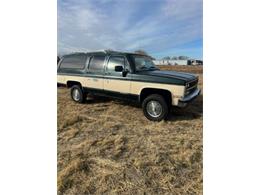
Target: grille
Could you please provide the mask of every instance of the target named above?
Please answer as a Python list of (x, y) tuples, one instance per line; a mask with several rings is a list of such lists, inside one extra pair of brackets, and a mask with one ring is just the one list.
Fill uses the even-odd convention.
[(198, 79), (195, 80), (190, 82), (189, 81), (189, 85), (188, 89), (193, 87), (197, 85), (198, 83)]
[(185, 92), (185, 95), (188, 95), (195, 91), (197, 89), (198, 79), (195, 80), (188, 83), (189, 85)]

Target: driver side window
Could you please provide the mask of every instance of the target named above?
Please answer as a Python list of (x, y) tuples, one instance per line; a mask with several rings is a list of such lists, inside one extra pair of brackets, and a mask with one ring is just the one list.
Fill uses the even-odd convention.
[(115, 71), (115, 66), (121, 66), (125, 67), (125, 58), (122, 56), (111, 56), (109, 59), (107, 67), (107, 72), (114, 73)]

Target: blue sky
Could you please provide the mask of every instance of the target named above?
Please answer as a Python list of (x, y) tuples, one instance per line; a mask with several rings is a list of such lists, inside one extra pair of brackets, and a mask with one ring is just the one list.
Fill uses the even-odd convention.
[(203, 15), (202, 0), (76, 0), (58, 0), (58, 53), (61, 54), (78, 51), (87, 51), (103, 49), (108, 49), (134, 51), (138, 49), (142, 49), (146, 51), (154, 57), (159, 58), (166, 56), (174, 56), (185, 55), (190, 57), (202, 59), (203, 51), (203, 40), (202, 21)]

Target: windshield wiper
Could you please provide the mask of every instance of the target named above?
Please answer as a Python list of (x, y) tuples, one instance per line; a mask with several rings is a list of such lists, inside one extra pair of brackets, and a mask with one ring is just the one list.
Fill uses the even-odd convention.
[(147, 71), (152, 70), (160, 70), (156, 67), (152, 67), (142, 66), (137, 69), (140, 71), (149, 70)]
[(154, 67), (150, 67), (149, 70), (158, 70), (158, 68)]
[(149, 69), (145, 66), (141, 66), (139, 69), (143, 70), (144, 69)]

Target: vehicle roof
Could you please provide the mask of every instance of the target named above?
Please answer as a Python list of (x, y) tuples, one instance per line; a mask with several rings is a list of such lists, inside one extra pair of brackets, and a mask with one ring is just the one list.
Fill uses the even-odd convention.
[(64, 55), (63, 56), (63, 57), (68, 56), (74, 55), (87, 54), (122, 54), (126, 55), (125, 54), (137, 55), (148, 56), (144, 54), (142, 54), (131, 52), (122, 51), (106, 50), (100, 50), (98, 51), (82, 52), (77, 52)]

